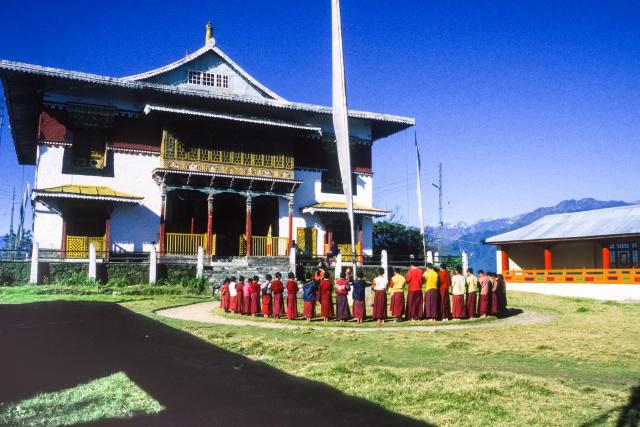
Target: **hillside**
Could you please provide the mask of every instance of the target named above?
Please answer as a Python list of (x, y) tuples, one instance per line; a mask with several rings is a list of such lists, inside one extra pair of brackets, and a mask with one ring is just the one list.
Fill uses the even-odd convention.
[[(512, 217), (481, 221), (469, 226), (463, 224), (451, 225), (445, 225), (442, 238), (443, 254), (456, 254), (463, 250), (467, 251), (470, 255), (471, 267), (494, 271), (496, 267), (495, 254), (496, 250), (494, 246), (486, 246), (481, 243), (487, 238), (525, 226), (547, 215), (591, 210), (611, 207), (624, 206), (634, 204), (622, 201), (602, 201), (588, 198), (577, 200), (572, 199), (563, 201), (554, 206), (538, 208), (532, 211)], [(428, 232), (434, 236), (438, 236), (439, 231), (435, 228), (429, 227)]]

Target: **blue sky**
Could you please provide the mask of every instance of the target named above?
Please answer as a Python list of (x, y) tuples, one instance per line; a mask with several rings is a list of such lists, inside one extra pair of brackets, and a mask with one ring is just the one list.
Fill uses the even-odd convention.
[[(640, 151), (637, 147), (640, 130), (640, 30), (640, 3), (629, 1), (406, 1), (342, 0), (344, 42), (349, 108), (414, 116), (422, 157), (427, 223), (437, 223), (437, 192), (430, 184), (436, 179), (438, 162), (444, 163), (445, 221), (453, 222), (510, 216), (569, 198), (593, 197), (601, 199), (639, 200)], [(280, 0), (208, 2), (64, 2), (64, 7), (41, 1), (3, 1), (0, 31), (0, 58), (116, 76), (137, 73), (171, 62), (203, 45), (205, 22), (212, 20), (217, 44), (257, 79), (287, 99), (330, 105), (330, 1), (297, 2)], [(374, 144), (374, 205), (397, 211), (402, 220), (417, 225), (416, 209), (411, 206), (415, 193), (413, 129)], [(0, 231), (7, 230), (11, 187), (20, 186), (22, 167), (17, 164), (6, 121), (0, 146)], [(33, 167), (24, 167), (26, 177), (32, 178)]]

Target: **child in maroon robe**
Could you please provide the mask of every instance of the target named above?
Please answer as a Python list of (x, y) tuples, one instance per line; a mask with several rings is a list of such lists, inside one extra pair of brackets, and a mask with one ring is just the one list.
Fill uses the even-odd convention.
[(284, 314), (284, 305), (283, 298), (284, 286), (281, 280), (281, 273), (277, 272), (274, 279), (271, 284), (272, 294), (272, 306), (273, 316), (276, 320), (280, 318), (280, 316)]
[(304, 310), (303, 315), (309, 323), (314, 316), (315, 318), (315, 307), (318, 290), (317, 292), (318, 284), (315, 280), (312, 280), (312, 276), (308, 273), (306, 277), (306, 282), (303, 286), (303, 290)]
[(297, 294), (299, 289), (298, 284), (295, 280), (295, 276), (292, 272), (288, 272), (288, 279), (286, 287), (287, 291), (287, 319), (291, 320), (295, 320), (298, 316), (297, 299)]
[(498, 312), (498, 281), (497, 276), (494, 272), (490, 274), (491, 282), (490, 303), (490, 307), (489, 311), (492, 316), (497, 316)]
[(352, 292), (353, 306), (353, 315), (356, 320), (358, 324), (362, 324), (366, 316), (365, 297), (365, 292), (366, 288), (372, 285), (365, 282), (364, 277), (362, 270), (357, 271), (357, 279), (352, 282), (352, 286), (353, 290)]
[(324, 322), (326, 322), (333, 316), (332, 297), (333, 286), (330, 280), (330, 274), (326, 271), (323, 278), (320, 283), (318, 288), (319, 292), (321, 308), (321, 316)]
[(230, 304), (230, 293), (229, 288), (230, 280), (229, 278), (225, 278), (221, 289), (221, 301), (220, 308), (224, 310), (227, 314), (229, 312)]
[(260, 296), (260, 286), (257, 281), (259, 280), (258, 276), (254, 276), (250, 284), (250, 313), (253, 318), (260, 310), (260, 304), (259, 300)]
[(260, 284), (262, 300), (261, 309), (264, 318), (266, 318), (270, 316), (272, 312), (272, 276), (269, 274), (265, 274), (265, 280)]

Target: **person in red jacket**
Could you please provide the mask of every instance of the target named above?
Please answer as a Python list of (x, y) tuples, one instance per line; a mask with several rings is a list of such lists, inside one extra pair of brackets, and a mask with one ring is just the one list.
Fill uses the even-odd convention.
[(257, 281), (259, 280), (258, 276), (254, 276), (250, 283), (250, 306), (249, 308), (251, 316), (254, 317), (260, 310), (260, 300), (259, 302), (260, 294), (260, 286)]
[(275, 279), (271, 282), (272, 298), (272, 306), (273, 316), (276, 320), (280, 318), (284, 313), (284, 305), (283, 298), (284, 286), (281, 280), (281, 275), (278, 271), (275, 275)]
[(439, 276), (440, 288), (439, 286), (440, 296), (440, 319), (446, 321), (450, 320), (451, 316), (449, 290), (451, 286), (451, 277), (447, 269), (446, 264), (442, 263), (440, 266)]
[(333, 316), (332, 297), (333, 286), (330, 279), (330, 275), (328, 272), (324, 272), (323, 278), (320, 282), (319, 288), (319, 292), (321, 308), (321, 316), (326, 323)]
[(406, 276), (405, 279), (408, 285), (407, 304), (405, 315), (405, 319), (415, 321), (421, 319), (423, 316), (423, 302), (422, 279), (423, 273), (421, 269), (412, 264), (411, 264)]
[(293, 272), (288, 272), (288, 279), (286, 287), (287, 291), (287, 309), (286, 313), (289, 320), (294, 320), (298, 317), (297, 298), (297, 294), (299, 289), (298, 284), (295, 280), (295, 276)]

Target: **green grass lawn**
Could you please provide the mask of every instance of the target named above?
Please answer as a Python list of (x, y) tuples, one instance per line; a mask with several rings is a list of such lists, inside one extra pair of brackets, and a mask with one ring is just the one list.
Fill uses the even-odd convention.
[[(145, 289), (112, 291), (99, 288), (59, 288), (51, 287), (0, 288), (0, 304), (60, 299), (110, 301), (192, 334), (216, 345), (263, 362), (294, 375), (326, 383), (349, 394), (368, 399), (396, 412), (439, 425), (615, 425), (623, 408), (628, 405), (632, 388), (640, 385), (640, 304), (624, 304), (516, 293), (509, 294), (509, 306), (556, 314), (550, 323), (422, 332), (400, 331), (357, 333), (349, 331), (310, 329), (302, 322), (295, 322), (302, 327), (289, 330), (213, 325), (168, 319), (154, 314), (157, 309), (207, 300), (182, 290), (171, 295), (148, 295)], [(638, 417), (637, 403), (632, 416)], [(147, 410), (156, 410), (151, 403)]]

